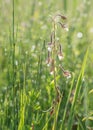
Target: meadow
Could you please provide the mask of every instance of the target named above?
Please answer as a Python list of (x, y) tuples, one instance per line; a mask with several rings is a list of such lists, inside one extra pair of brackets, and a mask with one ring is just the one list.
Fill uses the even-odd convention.
[(93, 6), (93, 0), (28, 0), (0, 0), (0, 130), (93, 130)]

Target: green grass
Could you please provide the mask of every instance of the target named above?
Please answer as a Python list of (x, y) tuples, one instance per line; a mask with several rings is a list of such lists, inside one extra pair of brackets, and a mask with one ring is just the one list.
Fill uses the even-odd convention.
[[(93, 104), (92, 100), (93, 96), (93, 35), (93, 22), (92, 13), (93, 15), (92, 7), (93, 3), (92, 0), (87, 1), (85, 0), (82, 1), (78, 0), (71, 1), (69, 0), (46, 0), (48, 1), (40, 0), (27, 0), (29, 1), (21, 0), (0, 0), (0, 65), (0, 130), (88, 130), (93, 129)], [(61, 14), (67, 16), (67, 20), (64, 22), (69, 26), (69, 31), (67, 32), (58, 25), (55, 29), (55, 46), (56, 46), (51, 57), (55, 59), (54, 63), (56, 67), (55, 74), (50, 76), (50, 68), (46, 66), (46, 61), (48, 57), (48, 53), (47, 49), (50, 38), (51, 32), (53, 32), (53, 24), (50, 19), (57, 14)], [(59, 61), (57, 55), (59, 47), (59, 42), (62, 46), (64, 57), (63, 61)], [(57, 65), (61, 64), (64, 68), (69, 70), (71, 74), (71, 78), (67, 79), (63, 74), (63, 70)], [(57, 103), (57, 96), (56, 83), (59, 87), (61, 96), (59, 101)], [(51, 114), (53, 106), (53, 110), (55, 111)], [(55, 105), (52, 101), (56, 101)]]
[(73, 124), (73, 120), (74, 114), (76, 103), (78, 96), (79, 95), (80, 97), (81, 84), (83, 79), (85, 68), (85, 66), (87, 61), (88, 49), (85, 55), (84, 61), (79, 75), (78, 78), (76, 85), (75, 95), (74, 95), (71, 108), (70, 113), (70, 115), (68, 121), (68, 130), (71, 130), (71, 128)]

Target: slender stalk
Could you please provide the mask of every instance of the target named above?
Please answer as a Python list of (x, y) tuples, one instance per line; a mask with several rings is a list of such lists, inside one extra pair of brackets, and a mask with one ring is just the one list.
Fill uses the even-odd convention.
[(56, 38), (56, 31), (55, 24), (55, 20), (54, 23), (54, 49), (53, 53), (54, 65), (54, 85), (56, 90), (56, 69), (55, 60), (56, 48), (55, 44), (56, 40), (55, 42)]
[(67, 108), (69, 101), (71, 93), (73, 87), (74, 79), (74, 75), (73, 77), (72, 84), (71, 85), (68, 96), (67, 100), (64, 111), (62, 121), (60, 130), (64, 130), (64, 123), (66, 115), (67, 109)]
[[(53, 62), (54, 72), (54, 82), (55, 92), (57, 90), (56, 81), (56, 65), (55, 61), (56, 55), (55, 56), (56, 52), (56, 44), (55, 46), (56, 42), (56, 29), (55, 25), (56, 27), (55, 21), (54, 19), (54, 27), (53, 25), (54, 31), (54, 39), (53, 43), (54, 45), (53, 56), (54, 64)], [(55, 110), (55, 114), (54, 117), (55, 115), (54, 120), (54, 124), (52, 128), (52, 130), (56, 130), (56, 126), (58, 113), (57, 112), (57, 107)]]
[(77, 0), (74, 0), (73, 3), (73, 8), (72, 9), (74, 14), (75, 14), (75, 10), (77, 6)]
[(46, 122), (46, 123), (42, 129), (42, 130), (46, 130), (45, 129), (47, 126), (52, 117), (50, 115), (50, 117)]
[(13, 129), (15, 130), (15, 124), (16, 126), (15, 121), (15, 43), (14, 32), (15, 28), (14, 27), (15, 23), (15, 19), (13, 18), (15, 18), (14, 5), (15, 5), (14, 0), (12, 2), (13, 9), (12, 12), (12, 43), (13, 41), (12, 47), (13, 53), (12, 58), (13, 64), (12, 62), (13, 68), (13, 82), (12, 80), (13, 86), (13, 101), (14, 105), (13, 112), (13, 124), (14, 122), (13, 126), (14, 124)]
[(34, 0), (32, 4), (31, 16), (33, 16), (35, 11), (36, 1), (37, 0)]
[[(84, 84), (84, 108), (85, 116), (87, 117), (88, 116), (88, 88), (86, 84)], [(89, 126), (89, 123), (88, 118), (86, 118), (85, 124), (86, 128), (86, 130), (87, 130), (87, 126)]]
[(64, 6), (64, 10), (66, 13), (67, 9), (67, 0), (63, 0)]
[(60, 105), (62, 98), (62, 94), (58, 105), (59, 106), (56, 106), (55, 113), (54, 117), (55, 115), (54, 119), (54, 123), (52, 129), (52, 130), (56, 130), (57, 128), (56, 129), (57, 125), (58, 116)]

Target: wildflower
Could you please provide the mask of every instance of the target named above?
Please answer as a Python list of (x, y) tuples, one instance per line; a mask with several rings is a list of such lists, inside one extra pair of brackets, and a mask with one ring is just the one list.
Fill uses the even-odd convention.
[(68, 32), (69, 31), (68, 27), (65, 27), (64, 30)]
[[(52, 18), (53, 22), (53, 30), (50, 36), (50, 41), (47, 46), (48, 51), (47, 64), (49, 67), (50, 65), (50, 74), (51, 74), (53, 79), (52, 83), (53, 83), (55, 88), (56, 96), (53, 101), (52, 104), (51, 108), (50, 108), (45, 112), (50, 111), (50, 116), (53, 115), (56, 110), (57, 109), (55, 109), (57, 105), (61, 102), (62, 95), (60, 90), (58, 86), (57, 85), (58, 78), (56, 77), (59, 77), (57, 72), (58, 67), (61, 68), (63, 73), (64, 77), (70, 78), (71, 76), (70, 72), (66, 70), (65, 71), (61, 64), (59, 65), (58, 66), (59, 62), (58, 63), (56, 59), (58, 56), (59, 61), (62, 61), (64, 57), (63, 54), (62, 48), (60, 43), (59, 42), (59, 37), (57, 37), (56, 32), (56, 24), (60, 24), (61, 28), (65, 30), (65, 31), (69, 31), (69, 30), (66, 24), (63, 23), (63, 21), (67, 19), (65, 16), (58, 14), (56, 15)], [(61, 22), (59, 21), (61, 18)]]
[(50, 66), (51, 65), (52, 59), (50, 57), (50, 52), (48, 50), (48, 57), (46, 62), (47, 66)]
[(60, 65), (58, 66), (62, 69), (64, 77), (67, 77), (67, 79), (72, 77), (71, 76), (71, 75), (69, 71), (68, 70), (64, 70), (64, 68)]
[(66, 24), (63, 24), (63, 29), (68, 32), (69, 30)]
[(71, 78), (71, 75), (69, 71), (67, 70), (63, 71), (64, 78), (65, 77), (69, 78), (67, 79)]
[(60, 61), (63, 60), (64, 57), (62, 53), (60, 51), (58, 54), (58, 57)]
[(68, 19), (67, 18), (67, 17), (59, 14), (60, 17), (64, 20)]
[(65, 31), (69, 31), (69, 30), (66, 24), (62, 24), (61, 22), (58, 22)]
[(60, 43), (59, 48), (59, 50), (58, 57), (60, 61), (64, 58), (62, 51), (62, 48)]
[(53, 75), (54, 73), (54, 68), (53, 66), (50, 70), (50, 74)]
[(51, 64), (51, 58), (48, 58), (46, 62), (47, 66), (49, 67)]
[(52, 50), (52, 49), (49, 45), (48, 50), (50, 53)]
[(59, 14), (58, 13), (55, 17), (55, 19), (58, 15), (61, 19), (66, 20), (67, 18), (67, 17), (63, 15)]
[(48, 43), (48, 51), (51, 52), (52, 50), (52, 43), (50, 43), (52, 42)]

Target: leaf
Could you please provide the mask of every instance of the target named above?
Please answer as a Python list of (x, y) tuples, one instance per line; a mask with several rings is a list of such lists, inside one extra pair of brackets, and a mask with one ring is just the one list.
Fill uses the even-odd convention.
[(92, 88), (89, 92), (89, 94), (93, 93), (93, 89)]
[(93, 116), (89, 116), (91, 117), (85, 117), (81, 120), (83, 121), (88, 120), (93, 120)]

